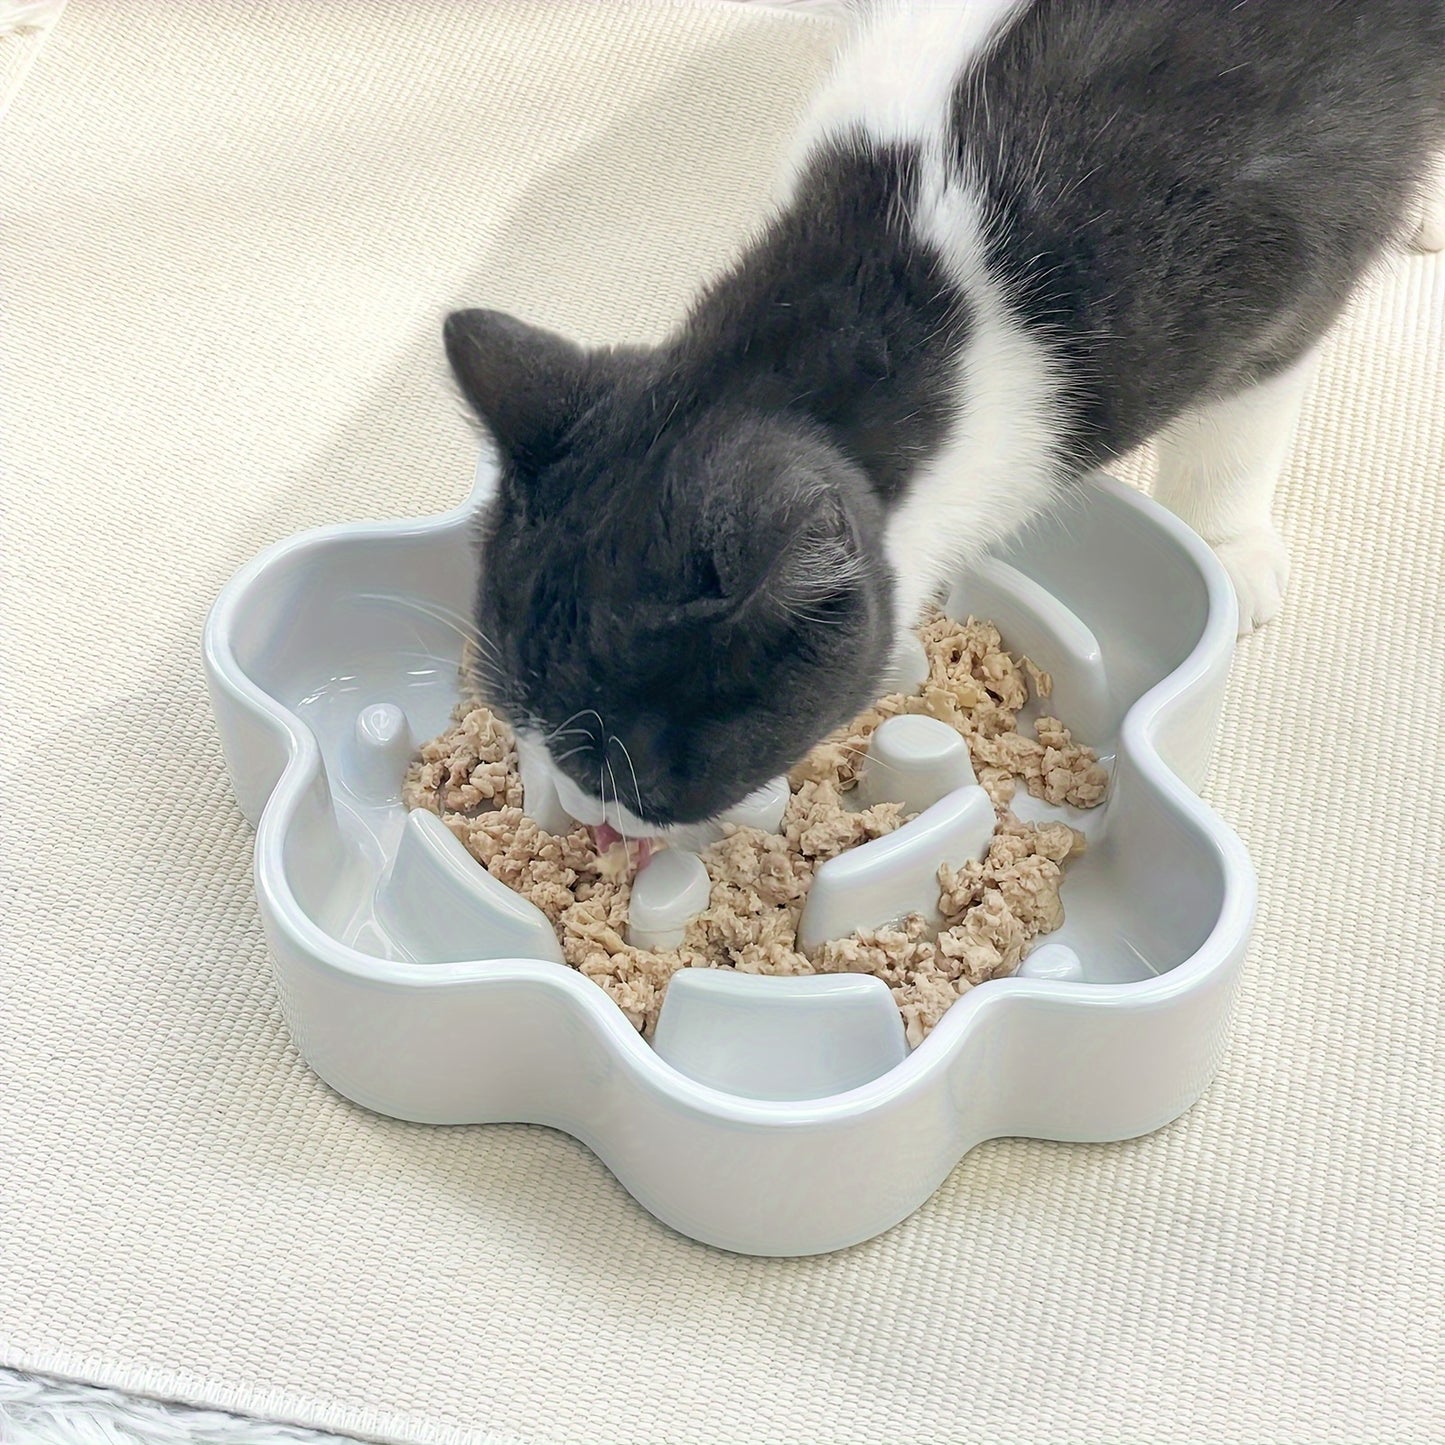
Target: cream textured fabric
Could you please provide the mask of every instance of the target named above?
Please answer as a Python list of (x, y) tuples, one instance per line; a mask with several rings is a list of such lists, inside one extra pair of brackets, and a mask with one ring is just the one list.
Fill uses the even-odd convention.
[(0, 120), (5, 113), (39, 54), (66, 0), (0, 0)]
[(580, 1144), (532, 1127), (429, 1129), (366, 1115), (315, 1081), (284, 1038), (252, 899), (248, 833), (229, 798), (202, 686), (197, 644), (205, 608), (229, 574), (264, 544), (317, 522), (441, 510), (464, 493), (474, 450), (439, 364), (438, 319), (450, 302), (504, 305), (594, 340), (655, 334), (760, 212), (771, 164), (832, 36), (827, 25), (741, 6), (73, 1), (0, 135), (4, 439), (3, 1010), (0, 1027), (0, 1364), (404, 1441), (1311, 1441), (1445, 1440), (1442, 1195), (1445, 776), (1438, 720), (1444, 682), (1445, 268), (1406, 257), (1359, 302), (1332, 344), (1281, 499), (1298, 575), (1285, 617), (1241, 650), (1217, 763), (1214, 801), (1243, 832), (1262, 871), (1263, 909), (1231, 1051), (1204, 1102), (1155, 1137), (1107, 1148), (999, 1141), (974, 1152), (925, 1209), (885, 1237), (839, 1256), (785, 1262), (726, 1257), (672, 1236), (638, 1209)]
[(0, 1439), (7, 1445), (354, 1445), (354, 1438), (283, 1425), (272, 1421), (202, 1409), (24, 1373), (0, 1370)]

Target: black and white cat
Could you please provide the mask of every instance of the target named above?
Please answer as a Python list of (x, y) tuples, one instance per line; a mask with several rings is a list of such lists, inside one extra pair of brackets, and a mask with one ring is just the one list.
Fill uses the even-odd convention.
[(1445, 0), (976, 0), (953, 4), (886, 2), (865, 6), (797, 141), (783, 199), (770, 222), (663, 346), (593, 352), (495, 311), (454, 312), (444, 330), (451, 368), (498, 450), (502, 478), (477, 530), (482, 567), (477, 609), (489, 695), (515, 725), (531, 765), (547, 760), (577, 816), (639, 835), (711, 817), (780, 772), (877, 694), (894, 645), (951, 572), (1060, 496), (1079, 475), (1152, 437), (1161, 457), (1157, 494), (1213, 544), (1235, 582), (1245, 631), (1280, 607), (1288, 561), (1269, 512), (1318, 343), (1364, 274), (1411, 220), (1445, 126)]

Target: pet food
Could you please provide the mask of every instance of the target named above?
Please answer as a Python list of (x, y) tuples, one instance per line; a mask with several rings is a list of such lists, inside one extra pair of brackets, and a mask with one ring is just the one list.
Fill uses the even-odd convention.
[[(762, 974), (869, 972), (886, 982), (901, 1012), (910, 1045), (916, 1045), (969, 987), (1014, 972), (1036, 938), (1057, 929), (1064, 918), (1059, 888), (1065, 864), (1083, 850), (1083, 837), (1066, 823), (1022, 823), (1009, 809), (1019, 783), (1045, 801), (1088, 809), (1103, 800), (1108, 776), (1093, 750), (1076, 742), (1058, 719), (1039, 717), (1030, 736), (1018, 730), (1018, 713), (1031, 695), (1047, 700), (1052, 682), (1029, 661), (1009, 655), (993, 625), (936, 614), (920, 630), (930, 670), (915, 692), (890, 694), (812, 750), (789, 777), (791, 795), (778, 833), (735, 826), (701, 854), (712, 884), (709, 907), (689, 925), (681, 947), (666, 951), (639, 950), (625, 941), (632, 872), (623, 842), (599, 851), (593, 831), (579, 824), (562, 836), (548, 834), (523, 813), (517, 754), (509, 727), (480, 700), (459, 704), (451, 727), (424, 747), (405, 778), (404, 803), (436, 811), (481, 865), (540, 909), (556, 929), (567, 962), (603, 988), (644, 1035), (650, 1037), (671, 975), (683, 967), (721, 967)], [(909, 817), (896, 802), (851, 809), (844, 799), (857, 783), (871, 734), (884, 720), (903, 713), (923, 713), (952, 725), (967, 741), (978, 778), (998, 810), (997, 829), (983, 860), (938, 870), (941, 927), (913, 914), (893, 927), (828, 941), (805, 957), (796, 947), (797, 920), (815, 871), (827, 858), (898, 828)]]

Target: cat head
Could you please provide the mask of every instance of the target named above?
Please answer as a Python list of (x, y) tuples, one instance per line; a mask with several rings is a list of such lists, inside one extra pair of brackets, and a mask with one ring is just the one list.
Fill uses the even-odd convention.
[(678, 350), (591, 352), (500, 312), (463, 310), (447, 318), (447, 355), (461, 391), (495, 445), (501, 479), (477, 523), (481, 570), (475, 617), (484, 641), (479, 680), (533, 758), (545, 753), (564, 790), (616, 824), (653, 832), (712, 818), (797, 762), (810, 747), (872, 700), (880, 689), (893, 636), (891, 576), (883, 559), (882, 510), (862, 473), (807, 419), (690, 387)]

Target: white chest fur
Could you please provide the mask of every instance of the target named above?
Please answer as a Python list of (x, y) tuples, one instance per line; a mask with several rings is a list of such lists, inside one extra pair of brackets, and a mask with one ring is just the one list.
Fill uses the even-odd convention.
[(921, 184), (909, 220), (929, 243), (937, 247), (970, 305), (971, 324), (957, 360), (954, 419), (941, 450), (915, 474), (888, 527), (887, 552), (897, 583), (898, 626), (909, 627), (938, 584), (968, 556), (1011, 532), (1050, 498), (1059, 472), (1059, 423), (1066, 400), (1058, 371), (1045, 348), (1020, 324), (985, 260), (988, 218), (979, 185), (952, 159), (947, 140), (951, 99), (958, 81), (1033, 0), (975, 0), (961, 4), (888, 2), (869, 8), (804, 122), (793, 155), (794, 171), (819, 144), (850, 133), (877, 143), (913, 143), (921, 147)]

